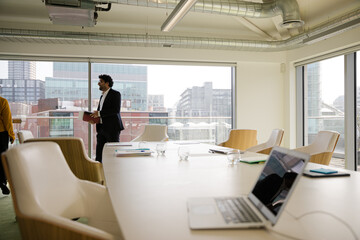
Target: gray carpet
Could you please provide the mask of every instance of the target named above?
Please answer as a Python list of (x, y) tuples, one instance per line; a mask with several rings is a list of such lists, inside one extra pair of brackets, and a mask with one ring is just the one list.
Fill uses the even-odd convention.
[(0, 240), (20, 240), (21, 238), (20, 231), (17, 223), (15, 217), (11, 195), (3, 195), (0, 190)]

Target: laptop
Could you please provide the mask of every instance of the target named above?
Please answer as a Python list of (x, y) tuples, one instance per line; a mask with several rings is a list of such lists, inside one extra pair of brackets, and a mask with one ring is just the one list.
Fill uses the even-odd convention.
[(305, 166), (309, 160), (310, 156), (305, 153), (279, 147), (274, 147), (267, 160), (254, 186), (251, 191), (247, 196), (233, 197), (192, 198), (187, 201), (189, 224), (191, 229), (214, 229), (247, 228), (259, 228), (264, 227), (270, 223), (273, 225), (277, 222), (297, 183), (302, 175)]

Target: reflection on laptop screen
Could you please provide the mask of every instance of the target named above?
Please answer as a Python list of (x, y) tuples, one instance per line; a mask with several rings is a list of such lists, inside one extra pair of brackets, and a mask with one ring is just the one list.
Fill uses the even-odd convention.
[(274, 150), (273, 150), (258, 180), (253, 189), (252, 194), (256, 196), (262, 203), (267, 208), (276, 216), (287, 197), (296, 178), (301, 173), (305, 163), (305, 160), (302, 158)]

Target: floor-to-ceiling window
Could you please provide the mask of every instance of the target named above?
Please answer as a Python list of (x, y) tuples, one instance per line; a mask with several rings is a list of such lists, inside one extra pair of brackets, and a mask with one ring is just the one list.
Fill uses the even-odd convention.
[(305, 103), (305, 127), (304, 129), (305, 145), (312, 143), (318, 132), (322, 130), (332, 130), (340, 133), (340, 137), (335, 150), (336, 153), (344, 154), (344, 148), (345, 144), (344, 137), (344, 114), (345, 110), (344, 105), (344, 57), (342, 56), (337, 57), (317, 62), (305, 65), (305, 74), (304, 83), (306, 91), (305, 95), (307, 99)]
[(311, 144), (319, 131), (324, 130), (331, 130), (339, 132), (340, 136), (331, 161), (329, 165), (351, 169), (357, 169), (356, 166), (358, 148), (354, 139), (359, 139), (359, 118), (356, 114), (360, 104), (359, 89), (356, 83), (356, 79), (359, 79), (359, 63), (356, 63), (356, 58), (354, 52), (350, 52), (346, 54), (333, 57), (328, 57), (318, 61), (309, 61), (309, 63), (297, 66), (298, 70), (297, 81), (301, 81), (303, 84), (298, 86), (298, 94), (303, 94), (302, 102), (298, 102), (299, 109), (297, 112), (304, 117), (298, 124), (298, 128), (302, 129), (303, 143), (305, 145)]
[(360, 159), (359, 161), (360, 151), (360, 51), (357, 51), (355, 57), (355, 64), (356, 83), (356, 140), (357, 138), (356, 145), (357, 154), (356, 165), (359, 172), (360, 169)]
[[(96, 110), (101, 93), (97, 84), (99, 74), (108, 74), (114, 79), (114, 88), (122, 93), (121, 112), (125, 128), (121, 135), (120, 141), (130, 141), (142, 132), (145, 124), (167, 124), (170, 140), (195, 141), (210, 143), (217, 143), (225, 140), (232, 125), (232, 88), (234, 81), (233, 66), (160, 65), (147, 64), (90, 63), (85, 61), (75, 62), (13, 61), (0, 61), (0, 94), (9, 100), (13, 118), (18, 118), (23, 120), (21, 124), (15, 124), (16, 131), (23, 129), (30, 129), (35, 137), (49, 137), (74, 136), (81, 137), (88, 149), (88, 140), (92, 141), (93, 150), (96, 143), (95, 133), (88, 139), (89, 130), (88, 124), (78, 119), (79, 112), (86, 110)], [(92, 132), (96, 132), (93, 125)]]

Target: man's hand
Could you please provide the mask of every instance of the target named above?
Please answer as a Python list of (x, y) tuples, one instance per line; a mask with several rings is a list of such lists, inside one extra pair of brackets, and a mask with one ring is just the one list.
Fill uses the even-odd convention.
[(13, 144), (15, 139), (14, 139), (10, 137), (10, 141), (12, 145)]
[(89, 115), (94, 118), (98, 118), (99, 116), (98, 111), (95, 111), (91, 114)]

